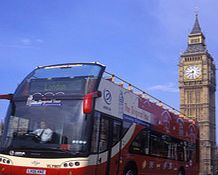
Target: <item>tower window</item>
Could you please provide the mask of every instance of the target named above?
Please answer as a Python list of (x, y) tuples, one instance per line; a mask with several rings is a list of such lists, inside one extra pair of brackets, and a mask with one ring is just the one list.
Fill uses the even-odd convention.
[(187, 104), (192, 104), (193, 102), (192, 98), (194, 97), (192, 97), (193, 95), (192, 91), (187, 91)]
[(197, 104), (199, 104), (201, 99), (200, 98), (200, 89), (197, 89), (196, 92), (195, 97), (196, 95), (195, 102)]
[(191, 39), (191, 44), (195, 44), (200, 42), (200, 38), (194, 38), (196, 39)]

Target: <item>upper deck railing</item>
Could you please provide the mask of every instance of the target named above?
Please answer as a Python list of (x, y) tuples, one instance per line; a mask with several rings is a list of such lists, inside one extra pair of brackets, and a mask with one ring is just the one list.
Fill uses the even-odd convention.
[[(163, 107), (163, 108), (168, 110), (168, 111), (180, 116), (181, 117), (185, 119), (192, 120), (191, 118), (182, 113), (178, 110), (164, 102), (155, 97), (151, 95), (139, 88), (126, 81), (115, 75), (106, 71), (103, 72), (105, 73), (104, 78), (105, 78), (110, 81), (111, 81), (124, 88), (138, 95), (143, 98), (147, 99), (151, 102), (154, 103), (159, 106)], [(115, 81), (119, 80), (118, 81), (118, 82)]]

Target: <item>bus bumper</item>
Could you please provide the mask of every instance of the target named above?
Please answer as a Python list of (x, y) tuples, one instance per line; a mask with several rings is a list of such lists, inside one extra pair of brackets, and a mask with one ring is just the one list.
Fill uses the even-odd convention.
[(44, 168), (26, 167), (12, 166), (8, 165), (4, 165), (0, 164), (0, 175), (91, 175), (95, 174), (95, 170), (94, 166), (85, 167), (81, 168)]

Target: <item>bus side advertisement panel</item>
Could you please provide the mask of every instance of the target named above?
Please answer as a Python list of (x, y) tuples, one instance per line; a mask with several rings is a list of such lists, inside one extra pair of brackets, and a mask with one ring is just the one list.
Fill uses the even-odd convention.
[(147, 101), (143, 101), (141, 97), (133, 92), (122, 87), (110, 81), (103, 79), (101, 79), (100, 85), (98, 90), (102, 92), (102, 96), (103, 97), (96, 99), (96, 110), (110, 115), (116, 117), (123, 119), (123, 115), (133, 117), (137, 120), (152, 124), (156, 124), (157, 122), (157, 117), (152, 113), (143, 108), (143, 104)]

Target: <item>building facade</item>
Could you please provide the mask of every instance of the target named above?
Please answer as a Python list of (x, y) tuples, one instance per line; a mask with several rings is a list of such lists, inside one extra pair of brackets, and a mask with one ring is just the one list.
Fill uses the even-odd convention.
[(216, 138), (215, 134), (216, 129), (215, 114), (215, 102), (216, 80), (216, 69), (213, 58), (209, 53), (207, 49), (205, 41), (205, 37), (201, 30), (199, 23), (198, 16), (196, 15), (195, 23), (191, 32), (188, 36), (188, 45), (186, 51), (181, 55), (179, 63), (179, 78), (180, 100), (180, 111), (190, 118), (198, 120), (199, 125), (200, 133), (200, 175), (204, 175), (213, 174), (215, 170), (215, 156)]

